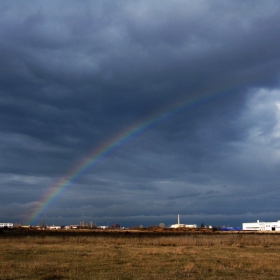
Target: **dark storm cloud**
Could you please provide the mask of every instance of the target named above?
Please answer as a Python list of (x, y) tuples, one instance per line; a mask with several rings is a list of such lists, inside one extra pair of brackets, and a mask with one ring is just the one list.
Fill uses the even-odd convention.
[[(15, 1), (11, 3), (0, 1), (0, 134), (1, 200), (4, 204), (0, 218), (12, 217), (14, 221), (26, 221), (34, 209), (41, 205), (43, 195), (56, 180), (81, 165), (92, 151), (121, 131), (160, 112), (166, 113), (177, 104), (188, 105), (190, 100), (201, 100), (194, 106), (182, 108), (170, 119), (146, 131), (114, 152), (68, 187), (44, 215), (49, 221), (65, 223), (83, 219), (95, 219), (100, 223), (117, 219), (129, 224), (147, 221), (171, 223), (179, 212), (192, 222), (205, 216), (212, 222), (226, 221), (226, 214), (234, 222), (241, 222), (245, 214), (250, 218), (267, 213), (275, 213), (279, 164), (279, 137), (280, 133), (279, 96), (280, 35), (279, 4), (275, 1), (218, 2), (158, 1), (118, 2), (106, 1), (77, 3), (73, 1)], [(257, 209), (254, 204), (261, 199), (265, 202), (262, 210)], [(16, 204), (21, 211), (21, 216), (14, 209)]]

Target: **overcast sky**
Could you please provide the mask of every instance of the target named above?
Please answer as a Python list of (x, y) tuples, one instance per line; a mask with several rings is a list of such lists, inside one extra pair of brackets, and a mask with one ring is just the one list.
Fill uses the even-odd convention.
[(176, 223), (178, 213), (183, 223), (241, 226), (243, 222), (259, 220), (270, 221), (280, 220), (279, 204), (280, 184), (280, 1), (78, 1), (0, 1), (0, 222), (29, 223), (32, 215), (42, 207), (51, 188), (68, 174), (78, 172), (77, 168), (102, 146), (142, 123), (150, 124), (142, 131), (115, 149), (66, 187), (46, 209), (31, 222), (39, 225), (44, 218), (45, 224), (74, 224), (83, 221), (104, 225), (116, 223), (127, 226), (166, 224)]

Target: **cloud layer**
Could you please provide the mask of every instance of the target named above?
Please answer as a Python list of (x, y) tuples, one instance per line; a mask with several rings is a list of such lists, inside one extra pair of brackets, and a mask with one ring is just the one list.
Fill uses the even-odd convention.
[(98, 224), (119, 223), (125, 226), (175, 223), (177, 214), (181, 213), (181, 222), (188, 223), (241, 226), (242, 222), (259, 219), (278, 220), (279, 171), (280, 101), (279, 75), (280, 65), (280, 4), (276, 1), (248, 1), (244, 3), (212, 1), (137, 1), (86, 1), (79, 3), (72, 1), (16, 1), (12, 2), (0, 1), (0, 155), (0, 220), (22, 223), (29, 222), (32, 214), (42, 206), (50, 188), (88, 159), (91, 153), (121, 133), (155, 117), (160, 121), (121, 146), (67, 187), (33, 223), (40, 223), (41, 219), (50, 224), (61, 224), (93, 221)]

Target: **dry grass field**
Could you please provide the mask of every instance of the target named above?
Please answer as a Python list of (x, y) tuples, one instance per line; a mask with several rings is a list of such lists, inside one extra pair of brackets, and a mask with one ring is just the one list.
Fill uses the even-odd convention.
[(47, 280), (56, 279), (280, 279), (280, 235), (275, 233), (268, 234), (228, 233), (182, 233), (178, 234), (164, 233), (127, 232), (111, 233), (82, 232), (75, 233), (49, 233), (45, 232), (38, 234), (20, 234), (0, 233), (0, 279), (43, 279)]

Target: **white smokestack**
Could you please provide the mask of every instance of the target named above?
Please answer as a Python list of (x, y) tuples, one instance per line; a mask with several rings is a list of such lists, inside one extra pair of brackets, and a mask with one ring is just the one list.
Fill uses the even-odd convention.
[(178, 227), (180, 224), (180, 215), (178, 213)]

